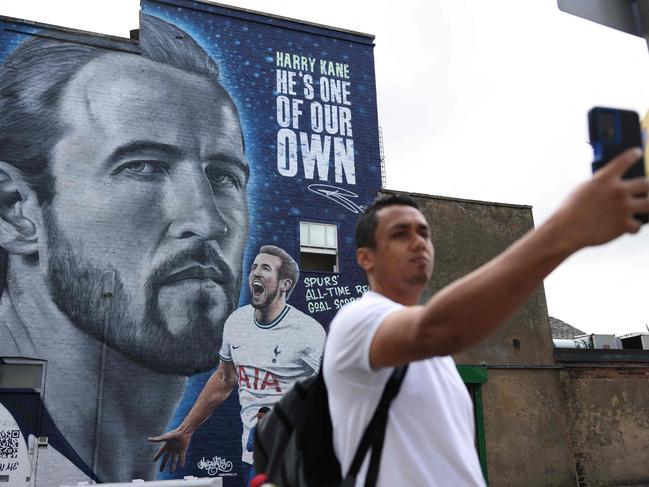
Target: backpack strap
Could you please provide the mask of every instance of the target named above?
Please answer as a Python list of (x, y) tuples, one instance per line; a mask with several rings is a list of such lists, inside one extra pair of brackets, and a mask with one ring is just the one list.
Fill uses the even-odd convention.
[(349, 471), (343, 481), (340, 487), (354, 487), (356, 478), (367, 452), (371, 446), (372, 451), (368, 470), (365, 483), (365, 487), (374, 487), (377, 481), (388, 418), (391, 403), (398, 393), (408, 368), (408, 364), (395, 368), (388, 381), (384, 389), (378, 405), (361, 439)]

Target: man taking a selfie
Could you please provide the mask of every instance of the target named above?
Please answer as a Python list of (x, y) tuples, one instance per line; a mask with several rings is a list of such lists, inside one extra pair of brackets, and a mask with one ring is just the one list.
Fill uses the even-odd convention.
[[(649, 180), (645, 178), (623, 180), (622, 176), (640, 155), (639, 149), (631, 149), (613, 160), (589, 181), (579, 186), (563, 204), (543, 225), (527, 234), (490, 262), (440, 291), (421, 306), (417, 303), (433, 272), (434, 250), (427, 221), (412, 199), (395, 195), (376, 200), (359, 219), (356, 229), (357, 262), (365, 272), (371, 289), (360, 299), (344, 307), (331, 322), (323, 365), (333, 429), (334, 448), (344, 475), (348, 472), (361, 437), (373, 415), (383, 390), (395, 367), (410, 364), (399, 393), (391, 404), (376, 486), (485, 486), (474, 442), (474, 420), (471, 400), (450, 356), (474, 345), (494, 332), (529, 296), (548, 274), (573, 253), (585, 247), (606, 243), (626, 233), (637, 233), (642, 226), (633, 214), (649, 213)], [(356, 479), (356, 486), (363, 486), (369, 462), (368, 453)]]

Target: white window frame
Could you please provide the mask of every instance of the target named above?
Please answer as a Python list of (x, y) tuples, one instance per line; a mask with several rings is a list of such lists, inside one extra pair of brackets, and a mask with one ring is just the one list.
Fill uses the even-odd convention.
[[(309, 221), (300, 221), (299, 233), (300, 235), (300, 252), (318, 254), (336, 255), (336, 261), (333, 272), (338, 272), (338, 248), (337, 225), (335, 224)], [(313, 232), (321, 228), (324, 232), (324, 241), (315, 237)]]

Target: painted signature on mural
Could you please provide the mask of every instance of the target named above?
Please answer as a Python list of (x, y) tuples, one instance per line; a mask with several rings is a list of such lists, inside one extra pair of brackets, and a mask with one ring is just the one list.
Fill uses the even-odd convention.
[(311, 192), (324, 197), (342, 206), (353, 213), (358, 214), (364, 212), (364, 207), (358, 205), (349, 198), (358, 198), (357, 194), (348, 190), (325, 184), (311, 184), (306, 188)]
[(213, 476), (217, 475), (220, 472), (226, 473), (231, 471), (233, 467), (233, 463), (232, 462), (218, 456), (214, 456), (212, 460), (206, 460), (204, 457), (198, 462), (197, 467), (207, 471), (208, 475)]

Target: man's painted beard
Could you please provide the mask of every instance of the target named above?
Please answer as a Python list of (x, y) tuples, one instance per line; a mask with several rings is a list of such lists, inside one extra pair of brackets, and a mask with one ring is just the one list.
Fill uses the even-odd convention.
[[(47, 281), (53, 301), (62, 312), (66, 314), (76, 327), (111, 346), (131, 359), (157, 372), (178, 375), (188, 375), (207, 370), (218, 364), (218, 354), (222, 341), (223, 323), (238, 303), (240, 280), (235, 278), (232, 271), (211, 246), (205, 242), (199, 242), (168, 258), (149, 275), (144, 286), (144, 303), (136, 303), (125, 287), (119, 272), (108, 265), (104, 270), (90, 263), (79, 246), (75, 246), (61, 231), (52, 210), (44, 206), (43, 212), (48, 238), (48, 266)], [(187, 326), (172, 333), (159, 303), (158, 295), (161, 281), (165, 274), (189, 264), (198, 264), (215, 267), (225, 277), (223, 286), (228, 302), (218, 304), (216, 296), (201, 290), (187, 309)], [(224, 318), (219, 320), (210, 319), (208, 312), (216, 306), (227, 306), (226, 311), (218, 314)]]
[(270, 306), (275, 299), (278, 293), (278, 286), (271, 287), (266, 283), (262, 283), (255, 279), (254, 279), (250, 285), (251, 299), (251, 304), (253, 308), (262, 310)]

